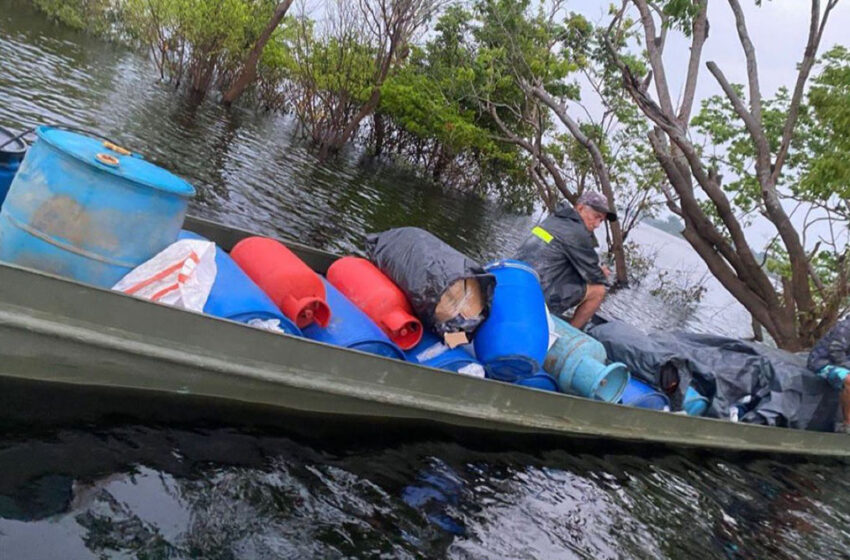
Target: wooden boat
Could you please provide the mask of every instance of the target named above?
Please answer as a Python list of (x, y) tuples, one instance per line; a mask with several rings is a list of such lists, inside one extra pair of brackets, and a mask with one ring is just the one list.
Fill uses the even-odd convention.
[[(100, 410), (122, 412), (141, 409), (161, 419), (192, 404), (193, 408), (221, 405), (249, 417), (256, 414), (295, 418), (341, 421), (340, 425), (415, 426), (428, 430), (447, 428), (520, 440), (539, 437), (576, 438), (682, 447), (840, 457), (850, 457), (850, 439), (845, 435), (763, 427), (627, 407), (471, 377), (335, 347), (300, 338), (266, 332), (229, 321), (163, 306), (17, 266), (0, 266), (0, 422), (62, 422), (88, 420)], [(209, 238), (227, 250), (250, 233), (196, 218), (188, 218), (185, 227)], [(287, 245), (318, 272), (325, 272), (335, 255), (291, 242)]]

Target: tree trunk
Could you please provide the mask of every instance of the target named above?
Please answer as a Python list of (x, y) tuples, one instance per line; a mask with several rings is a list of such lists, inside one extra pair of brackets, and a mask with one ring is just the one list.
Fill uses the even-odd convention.
[(436, 160), (432, 169), (432, 178), (435, 182), (439, 182), (446, 167), (451, 160), (450, 155), (442, 144), (438, 142), (438, 148)]
[[(612, 243), (610, 249), (614, 256), (616, 271), (616, 283), (624, 286), (628, 284), (627, 265), (626, 261), (623, 234), (619, 222), (611, 222)], [(614, 198), (612, 195), (609, 199), (609, 206), (613, 206), (610, 198)], [(608, 197), (608, 192), (605, 196)]]
[(195, 60), (189, 74), (191, 78), (189, 89), (189, 93), (191, 98), (197, 101), (202, 100), (206, 95), (212, 82), (218, 60), (215, 55), (210, 55), (204, 60)]
[(751, 316), (751, 320), (753, 335), (752, 340), (759, 342), (763, 342), (763, 333), (762, 326), (754, 316)]
[(384, 149), (385, 129), (384, 115), (377, 113), (373, 116), (374, 132), (374, 156), (378, 157), (381, 156)]
[(242, 67), (241, 71), (224, 94), (221, 101), (224, 105), (229, 105), (239, 98), (245, 90), (256, 78), (259, 59), (266, 45), (270, 39), (273, 33), (285, 16), (293, 0), (285, 0), (277, 4), (271, 18), (256, 41)]

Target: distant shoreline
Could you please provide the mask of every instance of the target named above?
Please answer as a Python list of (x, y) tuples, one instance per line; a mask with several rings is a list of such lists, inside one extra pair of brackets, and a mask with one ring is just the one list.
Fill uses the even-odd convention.
[(672, 215), (670, 215), (664, 220), (653, 218), (647, 218), (641, 221), (641, 222), (680, 238), (684, 239), (682, 232), (684, 229), (684, 224), (679, 219)]

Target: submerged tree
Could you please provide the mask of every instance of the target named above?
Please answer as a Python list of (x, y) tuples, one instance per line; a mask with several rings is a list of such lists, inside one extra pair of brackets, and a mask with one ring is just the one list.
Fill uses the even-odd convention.
[(267, 45), (289, 9), (292, 1), (275, 2), (271, 0), (122, 0), (113, 4), (119, 12), (122, 32), (146, 47), (163, 80), (171, 83), (176, 87), (184, 85), (191, 94), (201, 98), (214, 89), (222, 90), (222, 102), (229, 104), (239, 98), (258, 78), (258, 64)]
[[(664, 192), (668, 208), (685, 222), (684, 236), (722, 285), (762, 324), (780, 347), (795, 351), (811, 345), (846, 308), (848, 295), (846, 225), (835, 221), (847, 204), (844, 191), (834, 193), (821, 186), (850, 183), (847, 165), (837, 165), (828, 152), (846, 143), (846, 114), (841, 106), (847, 95), (847, 85), (837, 78), (847, 71), (847, 58), (838, 51), (827, 57), (824, 68), (809, 95), (812, 111), (806, 107), (806, 86), (816, 59), (825, 26), (838, 0), (811, 1), (808, 35), (791, 94), (782, 90), (774, 100), (766, 100), (762, 94), (757, 58), (739, 0), (728, 0), (746, 63), (747, 89), (731, 84), (717, 64), (709, 60), (705, 66), (723, 92), (723, 98), (708, 99), (694, 125), (719, 149), (712, 155), (696, 144), (689, 125), (704, 45), (708, 35), (707, 0), (670, 0), (658, 3), (647, 0), (625, 0), (610, 29), (631, 9), (635, 9), (644, 32), (650, 74), (637, 73), (612, 40), (608, 52), (621, 71), (625, 88), (633, 102), (656, 126), (649, 136), (654, 154), (670, 181)], [(672, 100), (663, 53), (669, 30), (681, 29), (690, 39), (690, 53), (682, 97), (677, 107)], [(767, 248), (772, 270), (781, 275), (777, 286), (748, 242), (745, 227), (756, 217), (773, 227), (776, 241)], [(842, 229), (843, 241), (834, 236), (828, 245), (807, 243), (805, 233), (819, 220), (833, 230)], [(802, 234), (791, 219), (794, 202), (804, 202)], [(804, 208), (820, 208), (823, 212), (812, 212)], [(806, 139), (805, 129), (813, 133)]]
[(111, 37), (115, 28), (120, 21), (120, 11), (118, 6), (110, 0), (33, 0), (34, 5), (52, 19), (75, 29), (98, 35)]
[[(477, 99), (500, 140), (511, 143), (525, 151), (529, 159), (528, 172), (543, 201), (551, 209), (561, 197), (574, 202), (585, 188), (595, 188), (603, 192), (613, 208), (626, 200), (630, 211), (625, 221), (612, 223), (609, 230), (609, 248), (615, 259), (618, 282), (627, 283), (624, 242), (628, 232), (623, 226), (633, 227), (652, 204), (652, 195), (661, 177), (659, 173), (632, 174), (642, 164), (650, 163), (649, 169), (657, 166), (640, 155), (640, 145), (646, 146), (643, 123), (634, 109), (623, 103), (613, 76), (614, 67), (604, 67), (599, 32), (585, 18), (564, 12), (563, 2), (540, 3), (534, 10), (529, 0), (482, 0), (474, 4), (474, 15), (479, 24), (473, 32)], [(582, 89), (577, 82), (583, 77), (591, 86), (588, 92), (604, 109), (601, 117), (594, 119), (581, 102)], [(629, 34), (625, 24), (624, 39)]]
[(294, 0), (284, 0), (275, 6), (271, 16), (260, 32), (241, 64), (238, 72), (222, 96), (222, 103), (230, 104), (240, 97), (248, 87), (254, 83), (257, 77), (257, 68), (264, 49), (271, 39), (274, 32), (282, 22), (293, 1)]
[(527, 159), (514, 145), (501, 141), (493, 135), (489, 119), (481, 113), (474, 92), (475, 73), (471, 66), (476, 56), (467, 41), (473, 22), (468, 11), (458, 4), (446, 9), (434, 27), (435, 34), (422, 48), (412, 47), (410, 55), (402, 67), (387, 79), (382, 87), (380, 104), (373, 118), (370, 145), (375, 156), (385, 154), (425, 172), (436, 182), (456, 188), (494, 196), (505, 205), (515, 209), (531, 209), (534, 199), (533, 187), (526, 172)]
[(338, 151), (357, 134), (363, 121), (374, 113), (380, 102), (381, 88), (389, 76), (408, 56), (412, 39), (431, 18), (438, 6), (437, 0), (359, 0), (355, 2), (335, 0), (327, 3), (324, 20), (319, 23), (312, 21), (303, 11), (299, 18), (298, 34), (291, 45), (293, 65), (291, 75), (296, 98), (294, 102), (296, 114), (318, 149), (321, 158)]

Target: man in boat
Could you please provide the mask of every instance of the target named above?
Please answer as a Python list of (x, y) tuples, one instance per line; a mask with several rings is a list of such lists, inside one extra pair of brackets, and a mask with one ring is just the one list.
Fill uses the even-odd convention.
[(835, 389), (841, 391), (840, 399), (843, 413), (843, 424), (839, 425), (838, 431), (850, 434), (850, 316), (834, 325), (815, 345), (808, 358), (808, 368), (827, 380)]
[(578, 199), (574, 207), (564, 201), (541, 223), (534, 228), (531, 234), (518, 249), (515, 258), (531, 265), (539, 274), (547, 304), (551, 312), (561, 315), (573, 307), (577, 306), (570, 322), (575, 328), (581, 328), (589, 321), (600, 306), (606, 294), (606, 280), (609, 274), (607, 267), (601, 265), (596, 250), (597, 242), (593, 233), (605, 220), (616, 221), (618, 216), (609, 206), (605, 197), (597, 192), (586, 191)]

